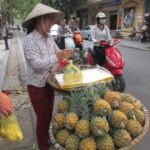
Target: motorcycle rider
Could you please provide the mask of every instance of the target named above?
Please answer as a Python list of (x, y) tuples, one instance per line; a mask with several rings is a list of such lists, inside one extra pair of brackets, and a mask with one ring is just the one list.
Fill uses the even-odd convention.
[(94, 42), (94, 46), (93, 48), (95, 55), (96, 64), (100, 64), (98, 65), (103, 66), (105, 63), (105, 55), (104, 48), (99, 45), (98, 44), (99, 41), (112, 40), (109, 29), (107, 25), (105, 25), (106, 21), (106, 16), (103, 12), (99, 12), (98, 14), (97, 12), (96, 19), (97, 24), (94, 27), (92, 31), (92, 41)]
[(77, 46), (81, 51), (83, 47), (83, 39), (80, 33), (80, 30), (78, 26), (77, 25), (75, 20), (71, 20), (69, 27), (69, 31), (73, 36), (74, 34), (74, 39), (76, 44), (76, 48)]
[(75, 20), (72, 19), (69, 26), (70, 32), (70, 33), (74, 34), (74, 32), (76, 32), (80, 33), (80, 30), (76, 24)]
[(68, 25), (67, 27), (66, 19), (62, 19), (64, 20), (61, 20), (60, 25), (57, 32), (58, 32), (58, 45), (60, 49), (64, 49), (65, 47), (64, 41), (65, 37), (65, 35), (68, 31), (69, 33)]

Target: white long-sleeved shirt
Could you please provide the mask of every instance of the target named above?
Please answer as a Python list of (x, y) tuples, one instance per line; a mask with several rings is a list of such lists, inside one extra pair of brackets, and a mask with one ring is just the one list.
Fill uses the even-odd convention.
[(24, 42), (24, 46), (23, 44), (24, 50), (27, 66), (27, 84), (29, 85), (33, 85), (37, 87), (44, 87), (46, 83), (47, 78), (49, 74), (49, 71), (52, 71), (53, 64), (57, 62), (58, 61), (56, 55), (56, 53), (60, 51), (53, 39), (50, 35), (48, 36), (47, 40), (42, 37), (36, 30), (34, 30), (29, 34), (28, 34)]
[(109, 30), (107, 26), (105, 25), (103, 30), (100, 29), (97, 25), (98, 24), (94, 25), (92, 32), (92, 40), (94, 43), (101, 40), (107, 40), (111, 39), (110, 31)]

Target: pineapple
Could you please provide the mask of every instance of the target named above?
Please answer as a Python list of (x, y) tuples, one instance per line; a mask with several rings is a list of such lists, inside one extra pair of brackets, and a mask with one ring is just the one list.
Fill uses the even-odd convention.
[(56, 139), (60, 145), (64, 146), (65, 145), (65, 141), (66, 141), (70, 134), (68, 130), (66, 129), (61, 129), (63, 130), (59, 130), (56, 135)]
[(59, 130), (54, 124), (52, 128), (52, 129), (54, 137), (56, 137), (56, 135)]
[(119, 108), (119, 110), (126, 114), (126, 115), (128, 118), (133, 115), (134, 115), (134, 109), (135, 107), (131, 104), (127, 102), (121, 102)]
[(94, 113), (97, 115), (99, 115), (103, 117), (104, 116), (109, 117), (111, 112), (111, 108), (110, 104), (106, 101), (102, 99), (101, 100), (97, 100), (94, 104)]
[(115, 128), (125, 128), (125, 127), (127, 123), (127, 116), (122, 112), (118, 110), (113, 110), (110, 116), (110, 120), (109, 121), (111, 125)]
[(57, 109), (59, 113), (61, 113), (65, 112), (69, 107), (69, 105), (67, 101), (65, 100), (63, 100), (58, 104)]
[(118, 130), (114, 131), (113, 136), (112, 134), (113, 140), (115, 144), (118, 148), (121, 148), (128, 145), (132, 140), (132, 139), (129, 133), (124, 129), (116, 129)]
[(88, 107), (87, 100), (88, 99), (83, 98), (83, 93), (79, 92), (71, 92), (70, 102), (70, 106), (69, 111), (74, 112), (78, 115), (79, 121), (77, 120), (76, 124), (75, 125), (75, 133), (81, 138), (83, 138), (89, 135), (90, 134), (89, 119), (90, 111)]
[(141, 110), (142, 108), (142, 104), (140, 102), (136, 101), (133, 103), (133, 105), (135, 108), (136, 109), (137, 109)]
[(96, 136), (97, 137), (102, 136), (107, 133), (108, 133), (109, 129), (109, 124), (108, 123), (104, 118), (100, 117), (94, 117), (91, 121), (90, 128), (91, 126), (91, 130), (95, 137)]
[(121, 93), (112, 91), (108, 91), (104, 96), (104, 99), (110, 104), (113, 109), (118, 108), (121, 100)]
[(109, 134), (105, 134), (104, 136), (97, 139), (97, 149), (100, 150), (115, 150), (115, 146), (112, 138)]
[(127, 93), (124, 93), (126, 94), (122, 94), (121, 99), (122, 102), (127, 102), (133, 104), (135, 100), (135, 96), (134, 98), (131, 94)]
[(65, 118), (64, 114), (60, 113), (56, 113), (53, 118), (53, 122), (54, 126), (58, 129), (62, 129), (64, 126), (64, 122)]
[(145, 122), (145, 116), (144, 112), (138, 109), (135, 109), (134, 111), (134, 115), (129, 117), (131, 118), (129, 119), (135, 119), (143, 126)]
[(66, 150), (78, 150), (79, 148), (80, 139), (74, 134), (71, 134), (67, 139), (65, 143), (65, 146)]
[(126, 126), (126, 130), (130, 133), (130, 135), (134, 138), (140, 134), (142, 130), (142, 126), (141, 125), (138, 121), (131, 119), (129, 120), (128, 121), (128, 122)]
[(78, 115), (75, 113), (71, 112), (67, 114), (65, 118), (65, 127), (70, 130), (74, 129), (76, 125), (76, 123), (77, 123), (79, 119), (78, 120)]
[(91, 137), (87, 137), (87, 138), (82, 139), (79, 146), (79, 150), (96, 150), (96, 143), (95, 139)]
[(87, 137), (90, 133), (90, 122), (88, 120), (82, 119), (78, 121), (75, 127), (75, 133), (81, 138)]

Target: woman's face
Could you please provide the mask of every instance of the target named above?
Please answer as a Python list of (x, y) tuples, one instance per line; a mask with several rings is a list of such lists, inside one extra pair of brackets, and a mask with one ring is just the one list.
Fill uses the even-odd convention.
[(50, 16), (46, 16), (44, 19), (44, 23), (46, 32), (50, 32), (50, 29), (51, 27), (54, 23), (54, 18)]

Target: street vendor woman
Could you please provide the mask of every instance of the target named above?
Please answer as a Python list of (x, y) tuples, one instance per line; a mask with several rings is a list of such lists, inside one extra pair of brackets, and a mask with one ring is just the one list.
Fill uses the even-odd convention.
[(24, 50), (27, 66), (27, 87), (30, 98), (35, 112), (37, 117), (36, 133), (37, 137), (38, 145), (40, 150), (50, 150), (49, 137), (48, 129), (49, 131), (49, 126), (52, 116), (54, 100), (54, 91), (52, 87), (50, 87), (50, 85), (46, 83), (48, 75), (52, 70), (53, 66), (56, 62), (60, 62), (61, 60), (70, 58), (73, 54), (73, 50), (66, 49), (62, 50), (59, 49), (55, 43), (53, 39), (49, 34), (51, 26), (59, 20), (60, 20), (64, 17), (63, 13), (57, 10), (40, 3), (38, 3), (28, 15), (23, 24), (23, 27), (27, 29), (27, 34), (26, 38), (24, 42)]

